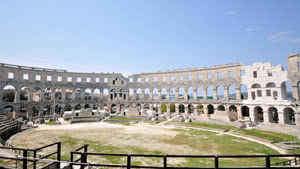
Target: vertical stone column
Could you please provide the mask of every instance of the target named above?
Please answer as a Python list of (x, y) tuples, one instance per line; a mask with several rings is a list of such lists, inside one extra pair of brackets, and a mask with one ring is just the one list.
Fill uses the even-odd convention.
[(207, 88), (203, 88), (203, 96), (204, 98), (203, 99), (207, 100)]
[(76, 99), (76, 89), (72, 89), (72, 100), (75, 101)]
[(166, 89), (166, 100), (169, 100), (170, 96), (170, 90)]
[(33, 97), (33, 91), (31, 89), (28, 94), (28, 102), (31, 102)]
[(20, 101), (20, 94), (19, 90), (15, 90), (15, 94), (14, 103), (19, 103)]
[(193, 100), (196, 101), (197, 101), (197, 89), (195, 90), (194, 88), (193, 93)]
[(263, 109), (263, 113), (264, 123), (270, 123), (269, 115), (267, 107), (262, 107)]
[(297, 84), (296, 86), (292, 86), (292, 92), (293, 98), (295, 98), (298, 102), (299, 100), (299, 92)]
[(217, 100), (217, 89), (215, 88), (213, 88), (213, 99), (216, 100)]
[(188, 99), (188, 90), (184, 89), (184, 101), (187, 101)]
[(55, 114), (55, 110), (56, 106), (55, 104), (51, 104), (50, 111), (50, 115), (54, 115)]
[(255, 121), (255, 116), (254, 107), (253, 106), (249, 106), (249, 113), (250, 121), (253, 122)]
[(64, 101), (66, 100), (65, 97), (66, 97), (66, 93), (65, 92), (66, 88), (65, 87), (61, 88), (62, 92), (61, 90), (62, 96), (61, 95), (62, 99), (60, 100)]
[(241, 93), (240, 88), (236, 88), (236, 99), (237, 101), (241, 101)]
[(179, 96), (179, 89), (177, 88), (175, 88), (175, 100), (178, 100)]
[(56, 100), (55, 97), (55, 88), (51, 88), (51, 101), (55, 101)]
[(224, 89), (224, 100), (229, 100), (229, 91), (226, 87), (226, 89)]
[(242, 119), (242, 115), (241, 108), (243, 106), (239, 105), (236, 105), (237, 109), (238, 120)]
[(175, 113), (179, 113), (179, 104), (175, 104)]
[(161, 89), (158, 89), (158, 97), (160, 101), (161, 99)]

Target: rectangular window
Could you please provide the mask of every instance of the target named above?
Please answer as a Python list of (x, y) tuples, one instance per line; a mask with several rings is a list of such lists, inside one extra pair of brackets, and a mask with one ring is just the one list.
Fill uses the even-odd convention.
[(29, 80), (29, 78), (28, 74), (23, 74), (23, 80)]
[(81, 82), (81, 77), (77, 77), (77, 82)]
[(202, 75), (199, 71), (197, 75), (199, 81), (200, 80), (202, 79)]
[(58, 82), (61, 82), (62, 80), (62, 76), (58, 76), (57, 79)]
[(47, 81), (52, 81), (52, 76), (47, 76)]
[(234, 75), (233, 71), (229, 71), (228, 74), (229, 77), (232, 78), (234, 77)]
[(190, 81), (193, 79), (192, 75), (189, 75), (188, 78), (189, 82)]
[(243, 69), (244, 70), (240, 70), (240, 76), (245, 76), (246, 75), (246, 71)]
[(257, 97), (262, 97), (262, 91), (261, 90), (257, 90)]
[(99, 83), (100, 81), (99, 77), (98, 79), (97, 77), (95, 80), (96, 83)]
[(266, 96), (271, 96), (271, 90), (266, 90)]
[(39, 81), (41, 80), (41, 76), (40, 75), (36, 75), (36, 80)]
[(253, 71), (253, 77), (256, 78), (257, 78), (257, 71)]
[(13, 72), (9, 72), (8, 75), (8, 79), (14, 79), (14, 73)]
[(217, 73), (218, 79), (222, 79), (222, 72), (219, 72)]
[(212, 74), (210, 73), (208, 73), (207, 76), (208, 79), (211, 79), (212, 78)]
[(91, 82), (91, 78), (89, 76), (86, 80), (87, 83), (90, 83)]
[(72, 82), (72, 77), (67, 77), (67, 81), (69, 82)]
[(270, 70), (268, 70), (268, 77), (271, 77), (272, 75), (272, 71)]
[(108, 83), (108, 78), (104, 78), (104, 83)]

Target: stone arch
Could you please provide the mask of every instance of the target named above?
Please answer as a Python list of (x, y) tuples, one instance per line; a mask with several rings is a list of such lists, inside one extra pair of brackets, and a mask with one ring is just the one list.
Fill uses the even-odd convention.
[(104, 88), (103, 91), (103, 95), (105, 96), (109, 96), (109, 90), (106, 88)]
[(224, 87), (222, 85), (218, 85), (220, 86), (217, 86), (216, 90), (217, 88), (217, 99), (223, 99), (224, 97)]
[(204, 94), (203, 87), (198, 87), (197, 90), (197, 100), (204, 99)]
[(229, 100), (236, 100), (236, 88), (234, 84), (232, 84), (228, 86), (228, 88)]
[(182, 88), (179, 88), (178, 92), (178, 96), (179, 98), (177, 99), (183, 99), (185, 95), (185, 89), (181, 87)]
[(218, 111), (225, 111), (225, 107), (223, 105), (219, 105), (217, 108)]
[(158, 95), (158, 89), (156, 88), (154, 88), (152, 92), (154, 97), (157, 97)]
[(89, 104), (85, 104), (84, 107), (84, 109), (89, 109), (90, 107), (90, 105)]
[(241, 111), (242, 117), (249, 117), (250, 115), (249, 111), (249, 107), (247, 106), (242, 106)]
[(75, 105), (74, 109), (77, 110), (81, 110), (81, 108), (82, 108), (80, 104), (76, 104), (78, 105)]
[(28, 101), (29, 97), (30, 89), (27, 87), (22, 87), (20, 91), (20, 101)]
[(176, 96), (174, 95), (176, 95), (176, 91), (175, 88), (170, 88), (169, 93), (169, 99), (171, 100), (175, 100)]
[(136, 95), (142, 95), (142, 89), (140, 88), (139, 87), (136, 91)]
[(65, 90), (65, 100), (72, 100), (73, 98), (72, 99), (73, 95), (72, 97), (73, 89), (68, 88), (66, 89)]
[(256, 83), (252, 85), (251, 88), (261, 88), (261, 85), (257, 83)]
[(231, 105), (229, 108), (229, 111), (232, 112), (237, 112), (237, 107), (235, 105)]
[(164, 103), (162, 103), (161, 106), (161, 112), (163, 113), (167, 112), (167, 105)]
[(124, 104), (120, 104), (119, 107), (120, 112), (123, 112), (125, 109), (125, 105)]
[(197, 113), (204, 114), (204, 106), (200, 104), (198, 104), (197, 107)]
[[(280, 86), (281, 90), (281, 98), (284, 100), (288, 100), (293, 98), (292, 93), (292, 85), (290, 81), (285, 81), (283, 82), (282, 82)], [(300, 91), (299, 88), (299, 83), (297, 84), (298, 86), (298, 91)], [(297, 99), (296, 97), (295, 99)], [(298, 97), (299, 99), (299, 96)]]
[(207, 94), (206, 100), (207, 99), (213, 99), (213, 86), (211, 85), (206, 88)]
[(35, 89), (34, 87), (32, 98), (33, 101), (37, 102), (41, 101), (41, 92), (42, 92), (41, 88), (37, 87)]
[(130, 88), (129, 91), (129, 96), (134, 96), (134, 89)]
[(195, 99), (193, 95), (194, 91), (194, 88), (193, 87), (189, 87), (187, 91), (188, 100), (192, 100)]
[(94, 96), (96, 97), (100, 97), (101, 96), (101, 92), (100, 89), (96, 88), (95, 90), (94, 88)]
[(35, 117), (39, 116), (39, 112), (40, 108), (39, 106), (34, 106), (36, 105), (32, 106), (32, 116)]
[(84, 94), (85, 100), (91, 100), (92, 90), (90, 88), (86, 88), (88, 89), (85, 89), (84, 93), (85, 92)]
[(62, 89), (60, 88), (56, 88), (55, 91), (55, 100), (62, 100)]
[(75, 90), (75, 96), (76, 100), (81, 100), (82, 94), (82, 89), (78, 88)]
[(284, 114), (284, 124), (293, 125), (297, 124), (296, 123), (295, 118), (295, 113), (293, 109), (289, 107), (286, 107), (283, 112)]
[(176, 112), (176, 108), (175, 104), (171, 103), (173, 104), (170, 104), (170, 113), (172, 113)]
[(185, 113), (185, 108), (183, 104), (179, 104), (179, 108), (178, 106), (179, 113)]
[(166, 99), (167, 95), (167, 89), (166, 88), (162, 88), (161, 91), (161, 99), (164, 99), (162, 100)]
[(207, 106), (208, 114), (214, 114), (214, 106), (211, 104), (210, 104)]
[(72, 111), (72, 106), (70, 104), (66, 104), (64, 108), (64, 111)]
[(193, 104), (189, 104), (188, 107), (188, 113), (194, 113), (194, 108)]
[(273, 82), (270, 82), (266, 84), (266, 88), (275, 88), (276, 86), (277, 85)]
[(43, 110), (43, 115), (49, 116), (51, 112), (51, 108), (52, 110), (51, 105), (47, 104), (48, 105), (44, 105)]
[(254, 109), (254, 121), (257, 122), (264, 122), (263, 110), (260, 106), (256, 106)]
[(16, 92), (17, 92), (15, 87), (12, 85), (6, 85), (5, 87), (4, 85), (2, 96), (2, 101), (5, 102), (14, 102), (16, 96)]
[(116, 104), (113, 103), (111, 106), (111, 111), (110, 109), (111, 113), (111, 114), (115, 114), (117, 112), (117, 108)]
[(47, 100), (51, 100), (52, 96), (52, 90), (49, 86), (48, 88), (45, 88), (44, 93), (44, 99)]
[(15, 107), (12, 105), (6, 105), (2, 107), (4, 108), (3, 109), (6, 114), (11, 117), (12, 115), (13, 117), (12, 113), (16, 111)]
[(145, 95), (148, 95), (149, 97), (150, 93), (150, 89), (148, 88), (147, 87), (144, 91)]
[(243, 84), (241, 84), (240, 89), (241, 99), (243, 100), (247, 100), (248, 98), (248, 89), (247, 85)]
[(279, 123), (279, 121), (278, 110), (274, 107), (269, 107), (268, 112), (269, 122), (274, 123)]

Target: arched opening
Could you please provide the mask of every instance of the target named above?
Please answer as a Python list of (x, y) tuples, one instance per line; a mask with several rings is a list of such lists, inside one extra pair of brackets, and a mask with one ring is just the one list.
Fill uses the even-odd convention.
[(207, 106), (208, 112), (208, 114), (214, 114), (214, 106), (210, 104)]
[(33, 101), (37, 102), (41, 101), (41, 88), (37, 87), (36, 87), (33, 92), (32, 99)]
[(158, 109), (157, 104), (153, 104), (153, 108), (152, 106), (153, 110), (153, 111), (158, 112)]
[(185, 91), (185, 89), (183, 88), (179, 88), (178, 93), (179, 91), (178, 95), (178, 99), (184, 99)]
[(19, 109), (20, 115), (19, 113), (19, 118), (20, 116), (23, 117), (23, 120), (27, 119), (27, 109), (28, 111), (27, 106), (23, 105), (21, 105)]
[(269, 122), (274, 123), (278, 123), (279, 122), (279, 118), (277, 109), (274, 107), (270, 107), (268, 110), (268, 112)]
[(225, 111), (225, 107), (223, 105), (219, 105), (217, 108), (218, 111)]
[(129, 91), (129, 95), (130, 97), (134, 96), (134, 89), (130, 88)]
[[(292, 89), (292, 85), (290, 81), (284, 81), (283, 83), (282, 81), (280, 88), (281, 86), (281, 96), (283, 100), (292, 100), (293, 98)], [(299, 82), (298, 85), (298, 91), (300, 91), (299, 88)], [(296, 97), (295, 99), (297, 99)], [(299, 99), (299, 96), (298, 97)]]
[(170, 104), (170, 113), (172, 113), (176, 112), (176, 108), (175, 104)]
[(197, 112), (201, 114), (204, 114), (204, 106), (200, 104), (198, 105), (197, 106)]
[(120, 107), (120, 112), (123, 112), (125, 109), (125, 105), (124, 104), (120, 104), (119, 109)]
[(194, 89), (191, 87), (189, 87), (188, 90), (188, 100), (192, 100), (195, 98), (193, 97)]
[(204, 98), (204, 94), (203, 87), (199, 87), (198, 89), (197, 87), (197, 100), (205, 99)]
[(241, 111), (242, 117), (249, 117), (249, 107), (245, 106), (242, 106)]
[(253, 91), (251, 92), (251, 96), (252, 100), (256, 100), (256, 97), (262, 97), (262, 91), (261, 90), (257, 90), (257, 89), (261, 88), (261, 85), (256, 83), (251, 86), (252, 89), (256, 89), (256, 93), (255, 91)]
[(213, 99), (213, 86), (211, 85), (207, 87), (207, 95), (206, 99), (211, 100), (209, 99)]
[(117, 112), (117, 108), (116, 104), (112, 104), (111, 107), (111, 113), (114, 114)]
[(30, 90), (28, 87), (23, 87), (21, 88), (20, 97), (20, 101), (28, 101)]
[(109, 94), (109, 90), (105, 88), (104, 90), (103, 88), (103, 95), (107, 97)]
[(182, 104), (180, 104), (179, 107), (179, 113), (184, 113), (185, 111), (184, 105)]
[(237, 107), (233, 105), (232, 104), (229, 108), (230, 113), (231, 112), (235, 112), (236, 114), (237, 110)]
[(65, 89), (65, 100), (72, 100), (72, 96), (73, 90), (71, 89)]
[(156, 88), (154, 88), (152, 92), (153, 92), (152, 95), (153, 93), (153, 98), (156, 99), (158, 99), (158, 89)]
[(3, 89), (2, 101), (5, 102), (14, 102), (16, 93), (16, 88), (14, 86), (10, 85), (6, 85)]
[(55, 100), (62, 100), (62, 89), (60, 88), (56, 88), (55, 91)]
[(176, 95), (176, 91), (175, 88), (170, 88), (169, 99), (171, 100), (175, 100), (176, 96), (174, 95)]
[(12, 116), (12, 113), (15, 112), (15, 108), (14, 107), (10, 105), (7, 105), (3, 107), (4, 112), (7, 114), (9, 115), (7, 116)]
[(150, 96), (150, 90), (151, 89), (147, 88), (145, 90), (145, 96), (149, 98)]
[(90, 105), (89, 104), (85, 104), (84, 107), (84, 109), (86, 109), (90, 108)]
[(293, 109), (288, 107), (289, 108), (285, 108), (284, 111), (284, 124), (294, 125), (296, 124), (295, 117), (295, 113)]
[(257, 106), (256, 108), (255, 106), (254, 113), (254, 121), (257, 122), (264, 122), (263, 111), (263, 109), (261, 107)]
[(72, 108), (70, 104), (66, 104), (64, 108), (64, 111), (72, 111)]
[(150, 110), (150, 108), (149, 104), (144, 104), (143, 109), (146, 110)]
[(75, 106), (75, 110), (81, 110), (81, 106), (82, 105), (78, 104)]
[(76, 100), (81, 100), (82, 94), (82, 90), (79, 88), (77, 88), (75, 92), (75, 96)]
[(228, 88), (229, 96), (229, 100), (236, 100), (236, 88), (234, 84), (230, 85)]
[(62, 115), (62, 109), (61, 105), (57, 105), (56, 104), (55, 109), (54, 111), (56, 115)]
[(100, 89), (96, 88), (94, 91), (94, 96), (96, 97), (100, 97), (101, 95)]
[(217, 97), (218, 101), (219, 99), (223, 99), (224, 97), (224, 88), (221, 84), (220, 86), (217, 86)]
[(161, 112), (164, 112), (162, 113), (167, 112), (167, 108), (166, 104), (162, 103), (164, 104), (161, 104)]
[(165, 100), (167, 96), (167, 92), (166, 88), (162, 88), (161, 93), (161, 99), (164, 100)]
[(141, 96), (142, 94), (142, 89), (140, 88), (139, 87), (136, 91), (137, 96)]
[(241, 97), (242, 100), (247, 100), (248, 98), (248, 89), (247, 85), (242, 84), (240, 87)]
[(49, 105), (45, 105), (43, 109), (43, 115), (49, 116), (51, 112), (51, 106)]
[(194, 106), (191, 104), (189, 104), (188, 107), (188, 113), (194, 113)]
[(44, 91), (44, 96), (45, 100), (51, 100), (52, 96), (52, 89), (50, 88), (46, 88)]
[(85, 89), (85, 100), (91, 100), (91, 96), (92, 92), (91, 89), (87, 88), (89, 89)]

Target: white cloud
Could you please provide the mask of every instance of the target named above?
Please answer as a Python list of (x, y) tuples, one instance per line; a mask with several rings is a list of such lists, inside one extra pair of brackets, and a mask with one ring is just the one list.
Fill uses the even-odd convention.
[(229, 11), (229, 14), (233, 15), (238, 14), (241, 12), (237, 10), (232, 10), (234, 11)]
[(267, 37), (267, 39), (272, 41), (275, 42), (283, 41), (296, 42), (300, 42), (300, 36), (297, 35), (295, 31), (287, 31), (285, 32), (279, 32), (272, 34)]
[(250, 32), (253, 31), (253, 28), (246, 28), (246, 31)]

